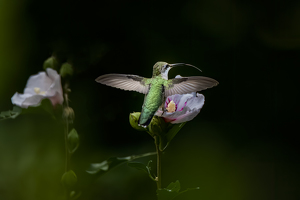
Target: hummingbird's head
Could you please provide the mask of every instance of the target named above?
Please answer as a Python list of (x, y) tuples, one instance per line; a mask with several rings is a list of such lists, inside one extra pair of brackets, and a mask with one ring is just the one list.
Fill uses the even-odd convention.
[(153, 77), (155, 77), (161, 75), (162, 77), (163, 78), (167, 80), (168, 78), (168, 73), (171, 68), (178, 66), (188, 66), (198, 69), (200, 71), (201, 71), (200, 69), (194, 66), (189, 64), (181, 63), (169, 64), (165, 62), (157, 62), (153, 67)]
[(165, 74), (167, 75), (169, 70), (171, 69), (171, 65), (167, 64), (169, 63), (163, 62), (157, 62), (153, 67), (153, 77), (161, 75), (164, 76)]

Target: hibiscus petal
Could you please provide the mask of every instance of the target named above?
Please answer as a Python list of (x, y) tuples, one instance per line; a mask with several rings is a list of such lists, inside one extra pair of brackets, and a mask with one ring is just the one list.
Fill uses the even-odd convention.
[(62, 91), (60, 75), (54, 70), (50, 68), (47, 68), (47, 75), (45, 72), (41, 72), (36, 75), (30, 76), (27, 82), (26, 86), (24, 90), (24, 94), (15, 93), (11, 100), (12, 100), (12, 103), (17, 105), (23, 108), (27, 108), (29, 106), (37, 106), (40, 104), (41, 100), (45, 98), (49, 98), (51, 101), (53, 105), (60, 104), (62, 104), (64, 99), (63, 98), (63, 91)]
[(46, 95), (47, 97), (51, 97), (50, 100), (52, 101), (53, 105), (58, 104), (56, 103), (62, 104), (63, 102), (63, 93), (61, 85), (61, 81), (60, 77), (56, 71), (50, 68), (47, 68), (47, 73), (52, 80), (54, 82), (49, 86), (51, 87), (47, 90)]
[(36, 75), (34, 75), (30, 76), (27, 82), (26, 86), (24, 90), (24, 94), (28, 93), (34, 95), (36, 94), (34, 90), (35, 86), (36, 87), (40, 88), (41, 91), (45, 91), (48, 90), (53, 81), (47, 76), (45, 72), (41, 72)]
[(189, 109), (188, 107), (184, 107), (183, 110), (174, 112), (172, 113), (165, 112), (162, 116), (166, 122), (172, 122), (176, 120), (182, 115), (184, 115)]
[(187, 104), (187, 105), (191, 110), (196, 109), (201, 109), (203, 107), (204, 103), (205, 100), (204, 95), (197, 93), (197, 97), (192, 98), (188, 99)]
[(170, 123), (172, 123), (176, 124), (177, 123), (181, 123), (192, 120), (193, 119), (199, 114), (200, 110), (201, 109), (193, 109), (195, 110), (188, 111), (184, 114), (177, 117), (176, 120), (171, 121)]
[(44, 97), (40, 95), (34, 95), (34, 96), (30, 94), (23, 94), (15, 93), (11, 99), (12, 103), (19, 106), (23, 108), (28, 108), (28, 106), (35, 106), (39, 105), (39, 104)]
[(192, 98), (193, 96), (192, 94), (178, 95), (178, 94), (176, 95), (181, 96), (180, 100), (177, 105), (177, 110), (180, 111), (187, 105), (188, 100)]
[(39, 106), (43, 98), (44, 99), (45, 97), (41, 95), (33, 95), (33, 96), (26, 98), (22, 104), (26, 109), (28, 106)]
[(167, 101), (166, 102), (174, 100), (173, 101), (178, 104), (177, 105), (177, 109), (174, 113), (164, 112), (160, 109), (156, 112), (156, 115), (164, 118), (165, 121), (168, 122), (175, 124), (177, 123), (181, 123), (192, 120), (192, 119), (198, 115), (200, 111), (204, 104), (205, 99), (204, 95), (197, 93), (193, 92), (193, 93), (181, 95), (177, 94), (167, 97)]

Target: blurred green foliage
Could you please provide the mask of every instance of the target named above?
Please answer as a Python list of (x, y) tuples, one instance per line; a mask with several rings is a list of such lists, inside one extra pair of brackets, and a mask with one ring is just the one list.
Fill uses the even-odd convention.
[[(43, 62), (53, 54), (62, 63), (72, 63), (74, 72), (70, 82), (70, 104), (76, 115), (74, 125), (80, 137), (80, 145), (72, 157), (71, 165), (78, 178), (77, 189), (83, 191), (79, 199), (109, 199), (152, 200), (156, 198), (155, 193), (156, 187), (146, 174), (124, 165), (110, 171), (90, 185), (90, 178), (86, 171), (90, 163), (100, 163), (110, 157), (145, 153), (155, 150), (152, 139), (147, 133), (134, 130), (128, 122), (128, 113), (140, 112), (144, 96), (138, 93), (119, 90), (98, 84), (93, 79), (107, 73), (134, 74), (147, 77), (151, 77), (153, 64), (157, 61), (190, 63), (200, 68), (203, 72), (188, 68), (179, 67), (170, 71), (169, 77), (200, 75), (211, 77), (221, 82), (217, 87), (202, 92), (205, 96), (205, 104), (199, 115), (192, 121), (187, 123), (174, 138), (163, 156), (162, 171), (162, 183), (164, 187), (179, 179), (182, 188), (200, 187), (200, 189), (179, 195), (175, 200), (213, 199), (232, 200), (299, 199), (299, 160), (298, 129), (300, 108), (299, 104), (300, 28), (300, 1), (264, 1), (218, 0), (208, 1), (200, 0), (151, 2), (145, 1), (104, 1), (59, 0), (47, 1), (27, 0), (23, 1), (0, 1), (0, 111), (12, 110), (10, 99), (16, 91), (22, 93), (29, 76), (43, 70)], [(64, 145), (63, 124), (46, 113), (20, 115), (15, 119), (0, 121), (0, 199), (9, 200), (62, 199), (65, 193), (60, 182), (64, 169)]]

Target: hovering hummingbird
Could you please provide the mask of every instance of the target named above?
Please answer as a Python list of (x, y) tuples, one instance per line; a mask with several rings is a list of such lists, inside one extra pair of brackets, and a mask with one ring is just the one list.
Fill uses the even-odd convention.
[(165, 62), (157, 62), (153, 67), (153, 73), (152, 78), (146, 78), (139, 76), (135, 75), (121, 74), (108, 74), (100, 76), (95, 80), (96, 82), (120, 89), (139, 92), (145, 94), (144, 102), (142, 108), (141, 114), (139, 119), (138, 124), (143, 127), (147, 127), (151, 121), (154, 115), (159, 108), (159, 107), (164, 105), (164, 101), (166, 97), (176, 94), (184, 94), (203, 90), (218, 85), (217, 81), (211, 78), (200, 76), (184, 77), (176, 78), (168, 80), (168, 73), (171, 68), (178, 66), (188, 66), (193, 67), (201, 71), (201, 70), (196, 67), (192, 65), (183, 63), (169, 64)]

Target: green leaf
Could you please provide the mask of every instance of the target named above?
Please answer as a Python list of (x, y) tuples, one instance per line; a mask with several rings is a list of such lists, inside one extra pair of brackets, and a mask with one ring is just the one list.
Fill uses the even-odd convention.
[(151, 164), (152, 160), (150, 160), (147, 165), (143, 164), (144, 163), (134, 162), (129, 162), (128, 165), (129, 166), (137, 169), (146, 172), (153, 181), (156, 181), (152, 174), (151, 175), (151, 171), (150, 162)]
[(189, 188), (183, 191), (179, 192), (180, 190), (180, 182), (178, 180), (174, 183), (175, 182), (172, 182), (165, 188), (157, 190), (157, 192), (158, 200), (171, 200), (185, 192), (194, 190), (198, 190), (199, 188), (200, 187), (193, 188)]
[(130, 162), (129, 161), (128, 166), (138, 169), (139, 170), (145, 171), (144, 172), (148, 173), (148, 168), (145, 164), (137, 162)]
[(157, 153), (155, 152), (151, 152), (149, 153), (142, 154), (138, 155), (134, 155), (125, 157), (112, 157), (100, 163), (92, 163), (86, 171), (87, 173), (98, 176), (103, 174), (107, 172), (113, 168), (123, 163), (134, 160), (140, 158), (149, 156), (154, 155)]
[(15, 118), (22, 113), (22, 108), (18, 107), (19, 106), (14, 106), (12, 111), (4, 111), (0, 113), (0, 120), (9, 119), (13, 119)]
[(173, 192), (177, 192), (177, 194), (180, 190), (180, 182), (177, 180), (175, 183), (171, 182), (167, 187), (166, 189)]
[(69, 132), (68, 137), (68, 147), (69, 151), (71, 154), (75, 152), (77, 149), (79, 145), (79, 137), (77, 131), (74, 129), (73, 129)]
[(161, 137), (160, 146), (160, 150), (163, 151), (165, 150), (171, 141), (176, 135), (180, 130), (187, 122), (182, 122), (184, 123), (176, 124), (169, 124), (167, 133), (163, 136)]

